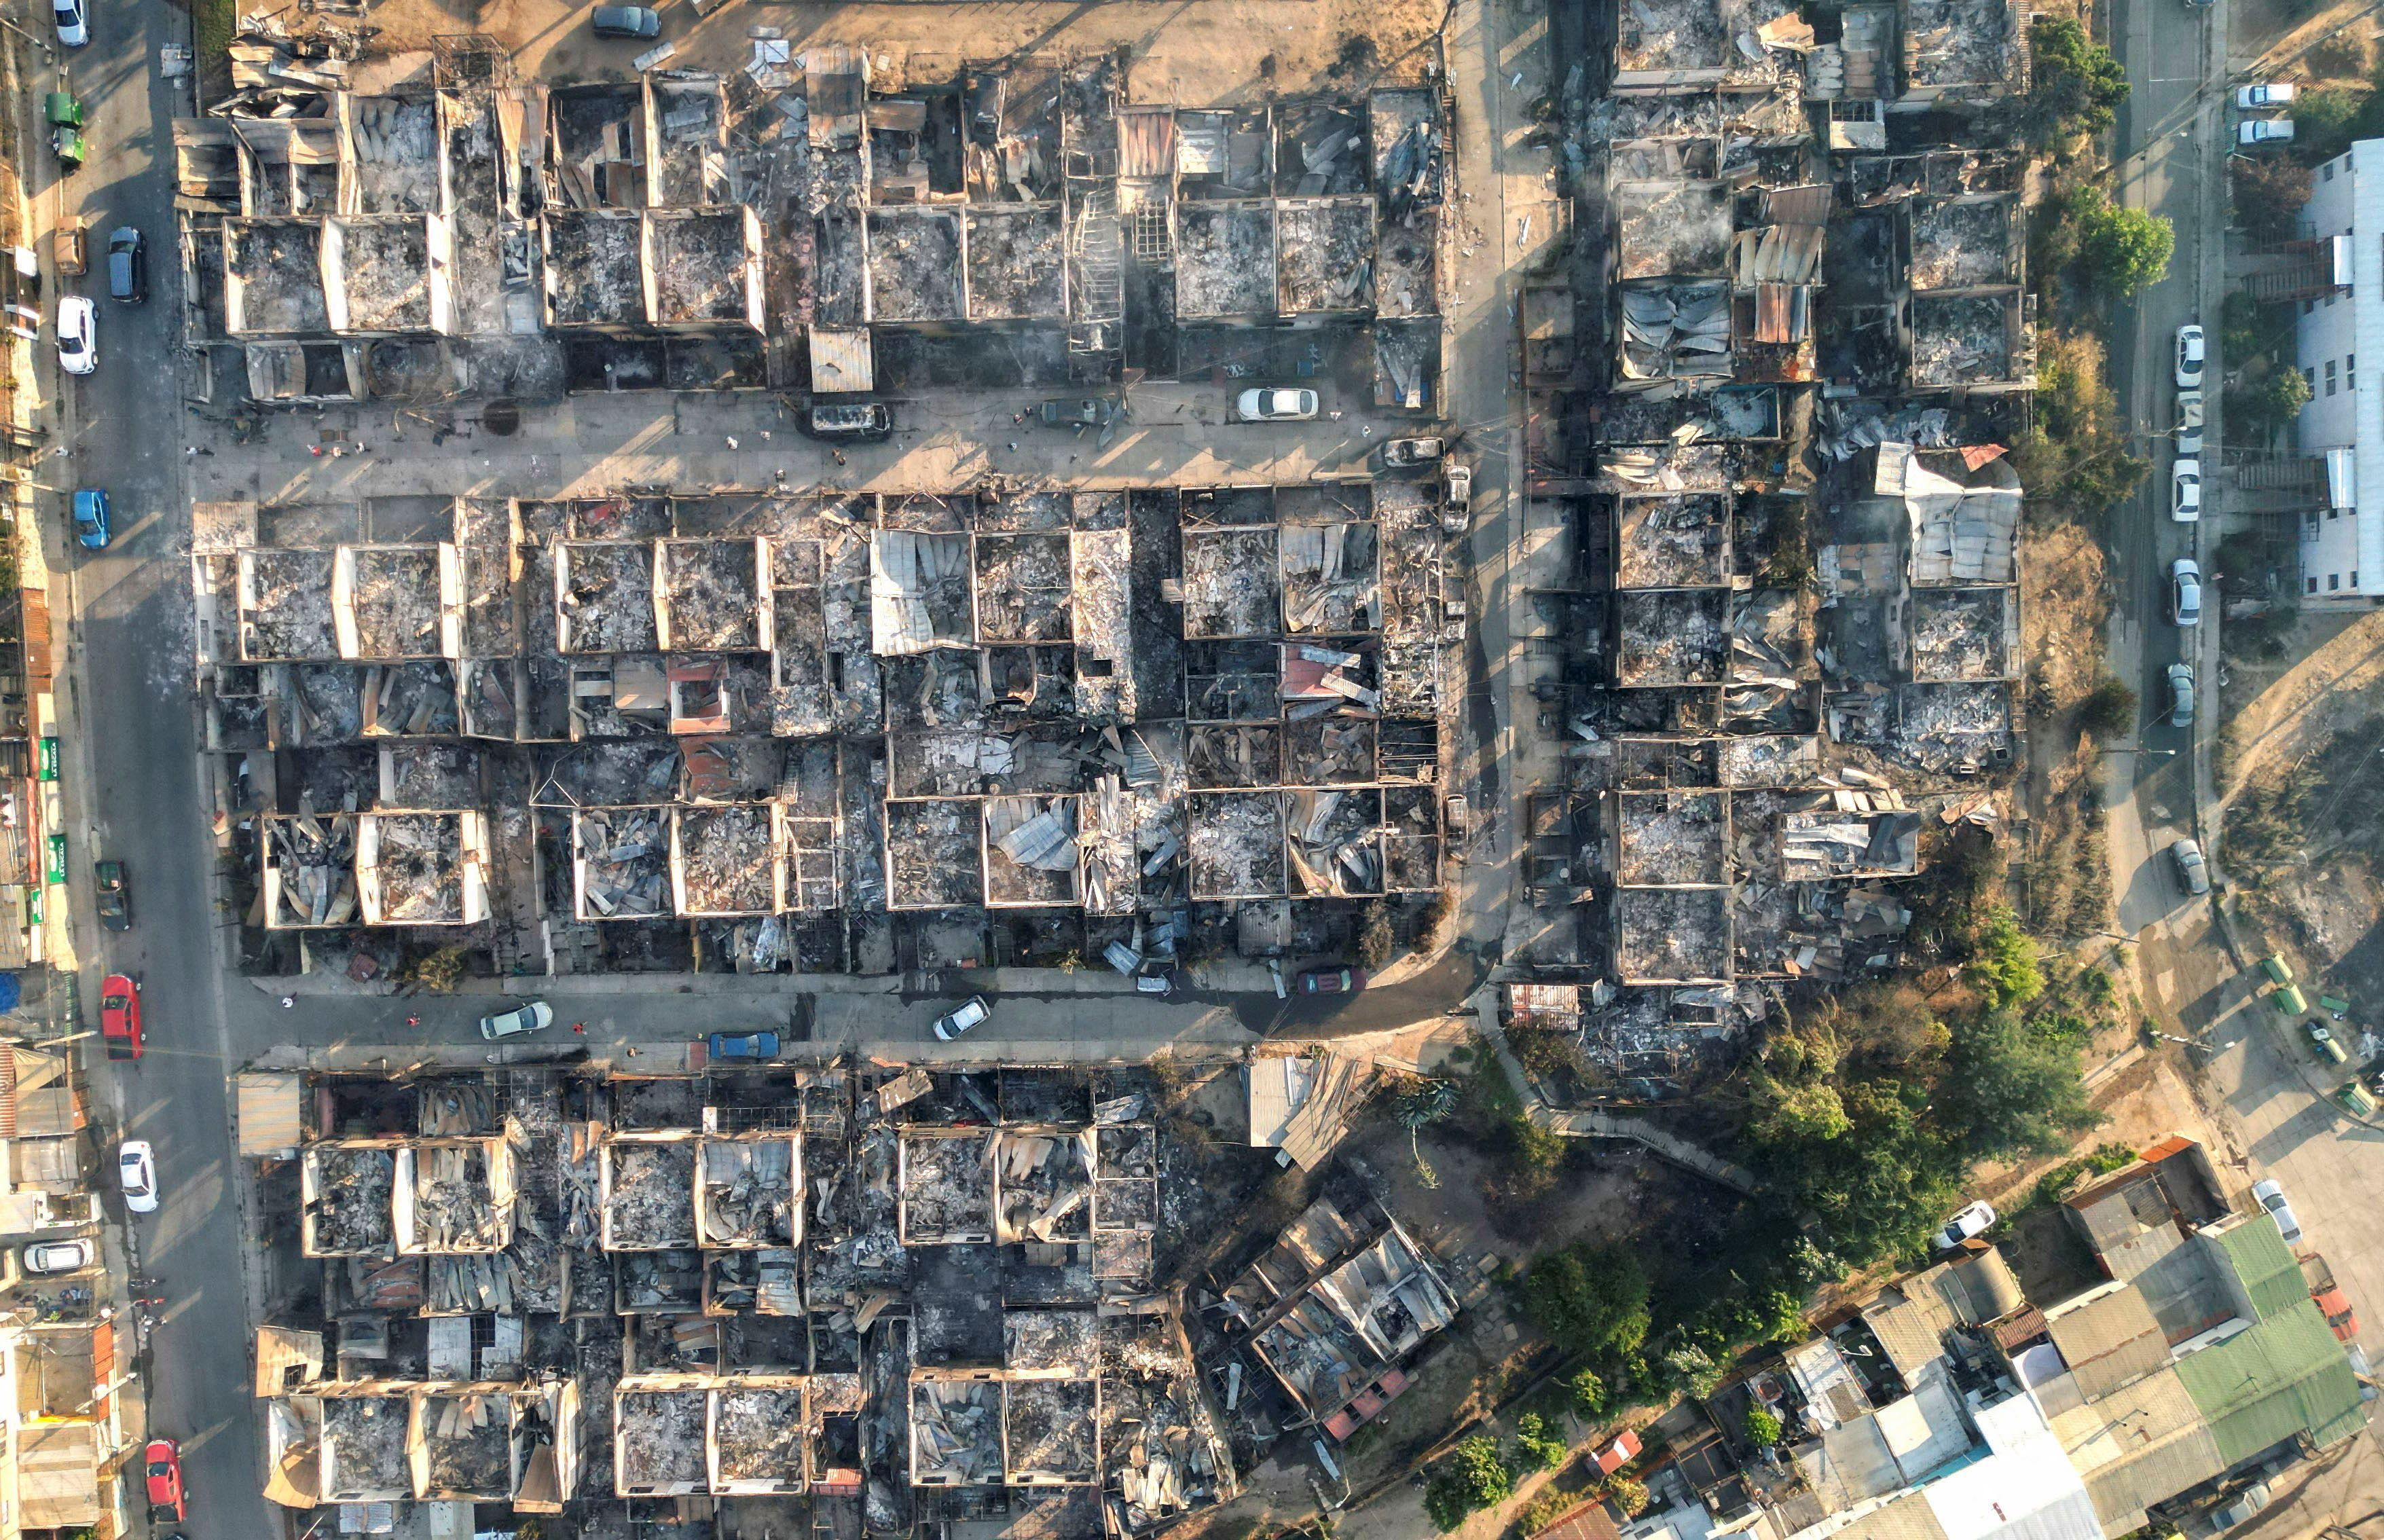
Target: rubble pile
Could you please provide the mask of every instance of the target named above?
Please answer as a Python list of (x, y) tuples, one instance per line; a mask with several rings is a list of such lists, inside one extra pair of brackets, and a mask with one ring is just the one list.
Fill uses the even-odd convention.
[(566, 652), (585, 653), (652, 652), (658, 648), (653, 590), (653, 554), (650, 545), (586, 541), (558, 547), (558, 570), (567, 580), (556, 601)]
[(384, 1147), (324, 1145), (308, 1151), (308, 1191), (306, 1214), (311, 1232), (310, 1255), (349, 1255), (386, 1250), (393, 1242), (392, 1194), (395, 1181), (395, 1159), (391, 1150)]
[(786, 1138), (743, 1140), (705, 1139), (701, 1146), (702, 1241), (705, 1246), (788, 1246), (800, 1237), (794, 1198), (794, 1146)]
[(706, 1444), (706, 1396), (693, 1391), (635, 1392), (624, 1389), (615, 1401), (617, 1426), (615, 1452), (620, 1486), (626, 1492), (700, 1488), (707, 1478)]
[(402, 1397), (375, 1396), (325, 1399), (322, 1409), (325, 1460), (324, 1487), (326, 1497), (349, 1500), (382, 1500), (412, 1491), (406, 1449), (408, 1409)]
[(1001, 1386), (979, 1381), (923, 1380), (913, 1383), (910, 1410), (913, 1481), (918, 1484), (999, 1485), (1004, 1473)]
[(713, 1437), (721, 1478), (726, 1481), (780, 1483), (792, 1489), (803, 1480), (808, 1426), (804, 1388), (799, 1386), (726, 1390), (716, 1397)]
[(490, 1147), (478, 1141), (462, 1145), (431, 1145), (417, 1150), (414, 1204), (416, 1224), (422, 1237), (417, 1248), (437, 1251), (492, 1251), (500, 1249), (512, 1238), (513, 1223), (510, 1200), (502, 1203), (491, 1176)]
[(996, 1226), (997, 1238), (1004, 1242), (1020, 1241), (1049, 1242), (1089, 1239), (1092, 1232), (1092, 1182), (1093, 1132), (1088, 1129), (1071, 1136), (1005, 1132), (997, 1142), (994, 1155), (1000, 1169), (1000, 1203)]
[(244, 564), (244, 590), (242, 597), (242, 656), (251, 661), (329, 659), (339, 656), (329, 594), (332, 561), (330, 553), (308, 550), (260, 550), (250, 553)]
[(354, 868), (355, 826), (353, 818), (319, 819), (303, 811), (292, 818), (267, 820), (264, 825), (267, 864), (279, 876), (273, 889), (279, 911), (266, 917), (268, 925), (313, 926), (344, 925), (354, 916), (358, 898)]
[(505, 1397), (494, 1395), (474, 1394), (426, 1397), (419, 1413), (430, 1464), (429, 1486), (436, 1492), (489, 1500), (503, 1500), (511, 1497), (512, 1485), (509, 1406)]
[(381, 909), (389, 923), (440, 922), (464, 918), (464, 854), (454, 818), (441, 815), (386, 814), (378, 817), (379, 851), (374, 871), (379, 890)]
[(669, 845), (662, 811), (653, 809), (588, 810), (576, 817), (581, 915), (588, 918), (631, 917), (664, 913), (669, 885)]
[(661, 1249), (691, 1247), (697, 1243), (694, 1211), (695, 1147), (690, 1140), (637, 1141), (618, 1138), (604, 1147), (605, 1182), (602, 1233), (608, 1249)]

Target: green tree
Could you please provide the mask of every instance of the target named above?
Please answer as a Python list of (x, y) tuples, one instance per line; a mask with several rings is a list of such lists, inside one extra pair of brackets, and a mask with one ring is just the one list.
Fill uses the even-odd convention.
[(1753, 1081), (1754, 1103), (1751, 1131), (1767, 1144), (1833, 1139), (1844, 1134), (1851, 1124), (1837, 1089), (1824, 1081), (1791, 1087), (1758, 1072)]
[(1982, 993), (1993, 1009), (2023, 1005), (2042, 993), (2044, 984), (2037, 946), (2020, 927), (2015, 914), (2006, 905), (1992, 905), (1984, 918), (1984, 928), (1965, 968), (1963, 976)]
[(2098, 739), (2107, 739), (2122, 735), (2134, 726), (2138, 702), (2135, 693), (2116, 676), (2106, 674), (2101, 677), (2080, 704), (2080, 720), (2082, 729)]
[(1758, 1448), (1767, 1448), (1779, 1443), (1782, 1435), (1782, 1424), (1776, 1416), (1760, 1406), (1753, 1406), (1747, 1413), (1744, 1424), (1744, 1433), (1748, 1442)]
[(2038, 19), (2030, 29), (2031, 84), (2028, 104), (2029, 129), (2039, 143), (2047, 143), (2080, 132), (2097, 132), (2115, 124), (2117, 107), (2126, 100), (2130, 88), (2123, 67), (2110, 50), (2093, 42), (2078, 20), (2068, 17), (2048, 17)]
[(1711, 1397), (1727, 1373), (1727, 1365), (1717, 1361), (1712, 1353), (1694, 1342), (1678, 1344), (1664, 1354), (1663, 1360), (1667, 1372), (1680, 1386), (1700, 1400)]
[(1512, 1492), (1512, 1475), (1503, 1459), (1495, 1438), (1477, 1434), (1461, 1440), (1435, 1468), (1426, 1483), (1425, 1500), (1426, 1511), (1437, 1528), (1445, 1533), (1456, 1529), (1471, 1513), (1504, 1501)]
[(1651, 1323), (1648, 1279), (1634, 1256), (1620, 1248), (1576, 1246), (1550, 1253), (1535, 1261), (1522, 1282), (1524, 1301), (1536, 1323), (1563, 1350), (1594, 1358), (1633, 1352), (1645, 1340)]
[(1519, 1473), (1550, 1469), (1561, 1463), (1571, 1449), (1565, 1437), (1548, 1429), (1546, 1418), (1536, 1412), (1525, 1412), (1517, 1419), (1516, 1440), (1518, 1454), (1513, 1465)]
[(1593, 1369), (1583, 1368), (1573, 1372), (1565, 1382), (1566, 1390), (1576, 1413), (1585, 1421), (1594, 1421), (1607, 1410), (1608, 1404), (1608, 1390), (1603, 1379)]
[(2296, 367), (2280, 364), (2254, 381), (2229, 388), (2226, 393), (2226, 410), (2230, 426), (2239, 425), (2247, 431), (2272, 435), (2291, 425), (2313, 396), (2306, 378)]
[(2129, 298), (2165, 277), (2174, 251), (2174, 228), (2169, 220), (2116, 205), (2100, 187), (2080, 184), (2062, 196), (2059, 205), (2060, 229), (2055, 234), (2055, 252), (2067, 252), (2072, 271), (2089, 288), (2106, 297)]
[(2071, 1138), (2104, 1121), (2089, 1105), (2080, 1074), (2079, 1051), (2075, 1044), (2045, 1041), (2033, 1033), (2009, 1010), (1991, 1010), (1957, 1025), (1938, 1093), (1942, 1123), (1964, 1156), (1973, 1160), (1999, 1160), (2025, 1154), (2053, 1154), (2067, 1149)]

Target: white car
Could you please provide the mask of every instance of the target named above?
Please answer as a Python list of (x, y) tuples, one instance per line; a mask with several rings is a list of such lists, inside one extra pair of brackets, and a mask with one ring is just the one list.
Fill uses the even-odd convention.
[(64, 1240), (31, 1243), (21, 1248), (20, 1260), (24, 1272), (30, 1275), (52, 1275), (74, 1273), (91, 1264), (95, 1251), (94, 1244), (89, 1239), (76, 1238)]
[(2297, 86), (2291, 82), (2264, 82), (2243, 85), (2235, 93), (2235, 106), (2241, 110), (2290, 106), (2297, 95)]
[(554, 1013), (545, 1001), (533, 1001), (510, 1012), (483, 1017), (479, 1023), (479, 1031), (485, 1040), (497, 1040), (512, 1036), (537, 1032), (552, 1025)]
[(2201, 514), (2201, 481), (2198, 460), (2191, 458), (2179, 458), (2174, 462), (2172, 473), (2172, 518), (2176, 523), (2197, 523)]
[(933, 1025), (934, 1035), (941, 1041), (952, 1041), (989, 1017), (990, 1007), (982, 996), (974, 996), (954, 1010), (938, 1018)]
[(2179, 425), (2176, 436), (2176, 453), (2181, 455), (2198, 457), (2204, 449), (2204, 398), (2201, 390), (2179, 391), (2177, 397)]
[(1285, 421), (1312, 419), (1317, 416), (1319, 404), (1318, 393), (1310, 390), (1287, 388), (1253, 388), (1242, 391), (1236, 399), (1235, 415), (1242, 421)]
[(2295, 138), (2295, 121), (2288, 117), (2250, 118), (2241, 121), (2238, 126), (2238, 142), (2241, 148), (2289, 143)]
[(2193, 724), (2196, 702), (2193, 674), (2191, 665), (2183, 662), (2171, 663), (2166, 670), (2171, 702), (2169, 720), (2172, 727), (2188, 727)]
[(2264, 1209), (2274, 1217), (2284, 1238), (2289, 1244), (2296, 1242), (2302, 1237), (2303, 1231), (2278, 1183), (2273, 1179), (2265, 1179), (2254, 1185), (2253, 1195)]
[(2181, 627), (2198, 627), (2202, 607), (2202, 589), (2198, 564), (2189, 558), (2179, 558), (2173, 563), (2170, 607), (2173, 623)]
[(2179, 389), (2199, 389), (2203, 382), (2205, 354), (2204, 330), (2197, 324), (2189, 324), (2179, 329), (2176, 341), (2175, 382)]
[(1981, 1234), (1995, 1223), (1997, 1216), (1994, 1208), (1983, 1201), (1974, 1201), (1957, 1212), (1935, 1236), (1935, 1244), (1941, 1249), (1952, 1249), (1961, 1245), (1964, 1241)]
[(119, 1182), (129, 1210), (136, 1213), (154, 1212), (158, 1207), (157, 1181), (152, 1148), (145, 1140), (125, 1140), (119, 1149), (118, 1162)]
[(2271, 1503), (2271, 1490), (2265, 1482), (2255, 1482), (2241, 1492), (2236, 1501), (2214, 1513), (2212, 1522), (2215, 1530), (2222, 1532), (2244, 1522), (2266, 1509)]
[(86, 0), (53, 0), (54, 15), (59, 40), (67, 47), (81, 47), (89, 42), (88, 19)]
[(81, 296), (66, 296), (59, 301), (56, 318), (56, 341), (61, 368), (69, 374), (86, 376), (93, 374), (96, 365), (96, 306), (91, 299)]

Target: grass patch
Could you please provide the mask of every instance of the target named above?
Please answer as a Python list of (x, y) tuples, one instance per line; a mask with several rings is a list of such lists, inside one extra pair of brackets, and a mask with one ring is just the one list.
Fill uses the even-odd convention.
[(238, 19), (237, 0), (189, 0), (193, 17), (194, 50), (199, 105), (202, 109), (232, 94), (232, 83), (229, 49), (234, 41)]

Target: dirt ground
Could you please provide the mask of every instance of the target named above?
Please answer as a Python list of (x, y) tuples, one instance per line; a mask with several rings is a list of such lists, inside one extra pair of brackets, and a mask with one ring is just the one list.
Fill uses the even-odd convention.
[(2028, 804), (2032, 822), (2022, 841), (2022, 916), (2030, 928), (2043, 935), (2085, 936), (2108, 925), (2112, 900), (2100, 800), (2100, 763), (2078, 724), (2079, 707), (2105, 672), (2101, 640), (2111, 605), (2105, 554), (2088, 530), (2073, 522), (2023, 530), (2020, 563), (2026, 658), (2024, 698), (2030, 721)]
[(2305, 82), (2360, 77), (2373, 50), (2365, 19), (2373, 11), (2366, 0), (2341, 0), (2337, 3), (2313, 6), (2309, 0), (2237, 0), (2230, 9), (2229, 53), (2235, 60), (2284, 61), (2291, 67), (2278, 70), (2247, 65), (2243, 73), (2273, 74)]
[[(700, 18), (690, 4), (662, 4), (662, 40), (677, 46), (670, 67), (729, 72), (751, 58), (750, 29), (758, 21), (776, 28), (796, 52), (816, 43), (863, 47), (871, 56), (874, 90), (952, 82), (963, 63), (1021, 54), (1090, 55), (1122, 47), (1131, 52), (1130, 95), (1136, 103), (1206, 106), (1323, 91), (1361, 90), (1378, 79), (1421, 80), (1444, 9), (1439, 0), (1259, 0), (1231, 6), (1180, 6), (1131, 3), (1095, 6), (1028, 3), (970, 6), (962, 12), (943, 5), (854, 5), (755, 11), (729, 6)], [(550, 83), (632, 78), (631, 62), (648, 44), (595, 39), (587, 27), (587, 7), (544, 0), (379, 0), (371, 12), (383, 72), (401, 69), (437, 35), (477, 31), (492, 36), (512, 52), (521, 78)], [(242, 0), (242, 12), (275, 8), (260, 0)]]
[(2223, 727), (2218, 768), (2226, 829), (2220, 847), (2220, 867), (2233, 880), (2236, 914), (2295, 952), (2318, 987), (2356, 998), (2384, 993), (2384, 955), (2368, 944), (2384, 920), (2384, 826), (2366, 814), (2384, 795), (2384, 613), (2306, 621), (2286, 647), (2289, 663), (2274, 666), (2233, 664), (2225, 699), (2242, 702)]

